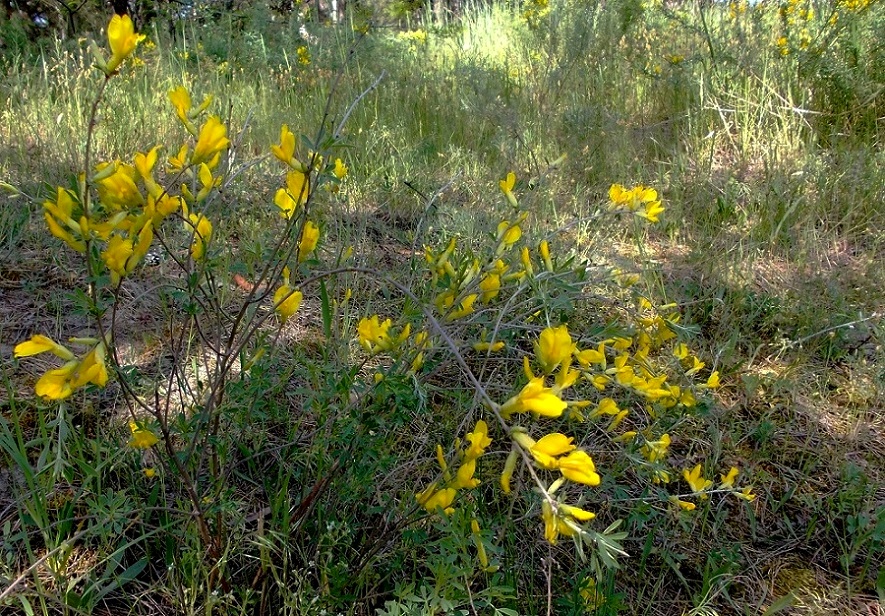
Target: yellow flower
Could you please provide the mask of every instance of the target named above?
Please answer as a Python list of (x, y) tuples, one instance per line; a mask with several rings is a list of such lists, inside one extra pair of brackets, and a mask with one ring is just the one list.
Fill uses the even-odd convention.
[(446, 461), (445, 456), (442, 445), (438, 444), (436, 446), (436, 456), (438, 464), (443, 472), (443, 476), (448, 480), (450, 476), (447, 471), (448, 471), (448, 465)]
[(555, 545), (558, 539), (560, 524), (554, 512), (551, 504), (546, 500), (542, 502), (542, 518), (545, 524), (545, 538), (551, 545)]
[(706, 383), (706, 387), (712, 389), (720, 387), (720, 375), (719, 371), (713, 371), (709, 377)]
[(589, 416), (593, 418), (605, 415), (614, 416), (618, 415), (621, 411), (614, 400), (606, 397), (600, 400), (596, 410)]
[(555, 545), (560, 534), (567, 536), (574, 536), (580, 531), (577, 521), (588, 521), (595, 518), (595, 514), (580, 508), (558, 503), (556, 512), (549, 501), (545, 500), (542, 504), (542, 518), (545, 524), (545, 538), (551, 545)]
[(595, 519), (596, 514), (578, 507), (560, 503), (559, 508), (562, 513), (575, 519), (582, 522), (586, 522)]
[(192, 231), (194, 235), (190, 252), (193, 259), (198, 260), (204, 258), (206, 252), (206, 248), (210, 241), (213, 229), (212, 223), (203, 215), (194, 213), (189, 215), (190, 224), (189, 227)]
[(480, 529), (478, 521), (475, 518), (471, 520), (471, 531), (474, 542), (477, 549), (477, 556), (483, 568), (487, 568), (489, 565), (488, 557), (480, 533)]
[(614, 349), (620, 351), (624, 351), (628, 349), (632, 346), (633, 342), (632, 338), (622, 337), (615, 337), (609, 341)]
[(519, 222), (512, 223), (508, 220), (504, 220), (497, 225), (497, 240), (503, 249), (507, 249), (517, 242), (522, 237), (522, 231)]
[(197, 165), (201, 163), (210, 161), (218, 154), (229, 147), (230, 142), (226, 135), (227, 130), (225, 126), (217, 116), (210, 116), (204, 124), (200, 131), (191, 160), (192, 164)]
[[(51, 212), (50, 206), (55, 206), (52, 202), (48, 201), (43, 204), (46, 211), (44, 211), (44, 218), (52, 235), (63, 241), (76, 251), (81, 253), (85, 253), (85, 242), (78, 239), (67, 229), (66, 229), (59, 224), (59, 220), (65, 223), (69, 228), (75, 230), (78, 234), (82, 233), (79, 224), (72, 220), (69, 215), (64, 219), (57, 219)], [(63, 192), (67, 195), (67, 190)], [(60, 196), (62, 192), (60, 188)]]
[(636, 431), (631, 430), (611, 439), (615, 442), (627, 443), (628, 442), (633, 442), (637, 435)]
[(695, 374), (705, 367), (705, 362), (700, 361), (700, 359), (696, 356), (691, 356), (690, 358), (692, 362), (692, 367), (684, 373), (687, 376), (691, 376)]
[(332, 171), (333, 175), (340, 180), (344, 178), (348, 173), (348, 169), (347, 167), (340, 158), (336, 158), (334, 162), (334, 167)]
[(744, 488), (739, 492), (734, 493), (737, 497), (747, 501), (751, 502), (756, 499), (756, 495), (752, 493), (752, 488), (748, 486)]
[(158, 160), (158, 153), (160, 146), (156, 146), (146, 153), (137, 152), (134, 157), (133, 162), (138, 175), (142, 180), (148, 190), (149, 196), (149, 202), (152, 198), (155, 200), (167, 196), (162, 187), (157, 184), (153, 177), (153, 170)]
[(144, 470), (143, 468), (143, 473), (146, 478), (151, 479), (155, 477), (157, 473), (155, 469), (153, 468), (145, 468)]
[(453, 488), (447, 488), (436, 491), (436, 486), (434, 483), (424, 491), (416, 496), (418, 503), (430, 512), (435, 512), (437, 508), (442, 508), (446, 514), (454, 511), (450, 506), (458, 492)]
[(301, 291), (296, 291), (287, 284), (283, 284), (275, 291), (274, 298), (274, 303), (275, 309), (279, 316), (282, 324), (285, 324), (287, 320), (297, 312), (303, 299), (303, 295)]
[(549, 246), (548, 242), (544, 239), (539, 246), (539, 252), (546, 267), (547, 271), (552, 273), (554, 269), (551, 258)]
[(108, 375), (105, 363), (105, 348), (104, 344), (100, 343), (94, 347), (92, 351), (83, 358), (72, 377), (71, 388), (76, 389), (91, 383), (100, 387), (104, 387), (108, 380)]
[(393, 343), (390, 337), (389, 332), (392, 323), (390, 319), (380, 322), (380, 318), (377, 314), (369, 318), (362, 318), (358, 325), (358, 334), (360, 343), (368, 352), (373, 354), (390, 349)]
[(284, 189), (279, 189), (276, 193), (274, 202), (281, 210), (280, 215), (284, 218), (291, 219), (298, 207), (302, 205), (307, 201), (310, 189), (307, 174), (294, 170), (287, 173), (287, 187)]
[(694, 407), (696, 404), (696, 400), (694, 396), (691, 391), (687, 390), (680, 395), (679, 399), (679, 403), (683, 406), (690, 408)]
[(557, 457), (570, 452), (577, 448), (573, 443), (573, 438), (560, 433), (552, 433), (543, 437), (530, 447), (529, 451), (539, 465), (548, 470), (555, 470), (560, 466)]
[(559, 459), (559, 469), (563, 476), (572, 481), (591, 486), (598, 486), (602, 478), (595, 472), (595, 466), (590, 456), (585, 452), (581, 450), (577, 450), (570, 453), (563, 458)]
[(37, 334), (33, 336), (29, 340), (22, 342), (15, 346), (14, 351), (14, 357), (19, 358), (31, 356), (46, 352), (50, 352), (64, 360), (69, 361), (74, 359), (74, 354), (68, 349), (62, 345), (45, 336)]
[(473, 306), (479, 294), (470, 294), (462, 299), (462, 301), (458, 304), (458, 308), (450, 312), (446, 315), (446, 319), (450, 321), (462, 318), (474, 312)]
[(721, 481), (720, 488), (725, 489), (732, 488), (734, 484), (736, 478), (739, 473), (739, 469), (736, 467), (731, 467), (729, 471), (726, 475), (720, 475)]
[(191, 97), (187, 89), (183, 85), (169, 91), (168, 98), (175, 109), (177, 115), (181, 121), (187, 125), (190, 121), (188, 115), (192, 105)]
[(703, 492), (712, 486), (713, 482), (704, 478), (702, 475), (702, 469), (701, 464), (697, 464), (691, 471), (687, 470), (683, 470), (683, 477), (694, 493), (699, 493)]
[(501, 276), (494, 272), (488, 272), (479, 283), (479, 288), (482, 293), (481, 298), (481, 302), (488, 303), (499, 294), (501, 287)]
[(518, 202), (513, 192), (512, 192), (516, 182), (516, 177), (513, 172), (509, 172), (505, 179), (499, 181), (499, 186), (502, 192), (511, 206), (515, 208), (518, 207)]
[[(299, 161), (295, 157), (295, 153), (297, 146), (297, 140), (294, 134), (289, 129), (285, 123), (281, 128), (280, 137), (280, 144), (271, 146), (271, 150), (274, 156), (293, 170), (303, 174), (308, 169)], [(293, 198), (298, 196), (299, 192), (293, 192)]]
[(502, 416), (507, 419), (514, 413), (533, 412), (546, 417), (559, 417), (567, 407), (567, 403), (554, 393), (552, 389), (544, 385), (544, 380), (541, 376), (532, 379), (524, 387), (518, 395), (511, 398), (501, 407)]
[(134, 251), (132, 241), (119, 235), (114, 235), (109, 240), (106, 250), (101, 253), (101, 257), (111, 273), (111, 281), (114, 286), (119, 285), (121, 279), (126, 273), (126, 263), (132, 255)]
[(680, 343), (674, 347), (673, 352), (673, 356), (679, 360), (683, 360), (689, 357), (690, 352), (686, 344)]
[(138, 449), (149, 449), (159, 442), (158, 437), (149, 429), (135, 422), (130, 420), (129, 425), (132, 435), (132, 437), (128, 444), (131, 447)]
[(212, 95), (207, 95), (196, 110), (192, 110), (192, 101), (188, 90), (183, 86), (179, 86), (168, 93), (169, 100), (175, 109), (178, 117), (183, 124), (190, 133), (196, 137), (197, 131), (190, 119), (196, 117), (207, 109), (210, 105), (213, 99)]
[(473, 343), (472, 347), (475, 351), (480, 352), (497, 352), (501, 350), (505, 347), (505, 343), (502, 341), (497, 341), (493, 343), (488, 342), (484, 341)]
[(529, 276), (530, 278), (534, 278), (534, 271), (532, 263), (530, 254), (528, 248), (524, 246), (521, 251), (520, 255), (520, 259), (523, 266), (525, 275)]
[(296, 49), (296, 53), (298, 60), (299, 64), (306, 66), (310, 64), (310, 54), (308, 48), (305, 46), (300, 46)]
[(479, 420), (476, 424), (473, 432), (466, 434), (465, 440), (471, 444), (464, 453), (465, 458), (470, 459), (475, 459), (482, 455), (487, 447), (492, 443), (492, 439), (488, 435), (488, 427), (485, 421)]
[(199, 166), (198, 176), (201, 186), (194, 200), (196, 202), (204, 201), (211, 193), (213, 189), (221, 184), (222, 178), (221, 176), (213, 177), (210, 166), (205, 163), (201, 163)]
[(598, 364), (602, 370), (606, 370), (607, 364), (605, 349), (605, 343), (600, 343), (596, 349), (588, 349), (576, 352), (575, 357), (582, 366), (587, 367), (591, 364)]
[(575, 345), (565, 324), (555, 328), (549, 327), (542, 331), (535, 346), (536, 357), (541, 365), (548, 374), (557, 366), (569, 360), (575, 350)]
[(612, 209), (620, 209), (629, 211), (652, 222), (658, 222), (658, 216), (664, 209), (654, 189), (640, 185), (627, 189), (619, 184), (614, 184), (610, 187), (609, 194)]
[(187, 167), (189, 155), (189, 146), (185, 144), (181, 146), (176, 155), (171, 156), (168, 158), (169, 166), (169, 173), (180, 173)]
[(655, 223), (659, 222), (659, 215), (666, 209), (661, 205), (661, 201), (656, 201), (646, 204), (644, 208), (636, 212), (637, 216), (644, 218), (650, 222)]
[(655, 469), (653, 476), (653, 483), (656, 484), (665, 483), (665, 484), (670, 482), (670, 475), (668, 471), (661, 469)]
[(683, 510), (688, 511), (692, 511), (696, 509), (695, 503), (688, 501), (681, 500), (674, 496), (669, 498), (669, 501), (678, 506)]
[(137, 172), (134, 166), (117, 163), (97, 165), (99, 172), (112, 165), (116, 168), (112, 173), (98, 181), (97, 186), (100, 201), (106, 206), (115, 211), (123, 209), (127, 210), (144, 205), (145, 201), (136, 184)]
[(500, 480), (500, 482), (502, 489), (505, 494), (509, 494), (511, 491), (511, 481), (518, 459), (518, 452), (514, 447), (511, 451), (506, 460)]
[(552, 433), (546, 435), (536, 442), (531, 448), (531, 453), (542, 453), (552, 457), (556, 457), (571, 452), (577, 448), (573, 444), (574, 438), (560, 433)]
[(616, 429), (629, 414), (629, 410), (625, 409), (617, 413), (606, 428), (607, 431), (612, 431)]
[(643, 447), (643, 454), (649, 462), (655, 462), (662, 459), (667, 456), (667, 451), (671, 443), (671, 439), (668, 434), (664, 433), (658, 441), (647, 441)]
[(451, 485), (456, 489), (460, 489), (462, 488), (471, 489), (479, 485), (480, 481), (473, 477), (476, 467), (476, 458), (469, 458), (460, 466), (457, 472), (455, 482)]
[(298, 261), (302, 262), (307, 259), (308, 255), (315, 250), (320, 236), (320, 232), (319, 227), (309, 220), (305, 224), (299, 244), (298, 257)]
[(60, 368), (48, 371), (38, 380), (35, 386), (35, 393), (41, 397), (52, 400), (61, 400), (67, 398), (73, 393), (72, 380), (75, 372), (79, 365), (79, 361), (73, 360), (68, 362)]
[(134, 32), (134, 26), (129, 15), (114, 15), (108, 26), (107, 32), (109, 45), (112, 53), (111, 58), (107, 61), (105, 72), (109, 75), (114, 72), (127, 57), (132, 54), (139, 42), (146, 37), (143, 35), (136, 35)]

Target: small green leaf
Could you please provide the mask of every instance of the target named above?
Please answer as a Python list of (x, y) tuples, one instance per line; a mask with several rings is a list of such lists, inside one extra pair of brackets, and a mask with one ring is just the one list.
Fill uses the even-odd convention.
[(324, 334), (327, 340), (330, 340), (332, 336), (332, 312), (328, 292), (324, 280), (320, 280), (320, 287), (321, 311), (322, 315)]
[(762, 615), (763, 616), (771, 616), (774, 614), (781, 612), (792, 605), (795, 599), (791, 592), (775, 601), (774, 601)]

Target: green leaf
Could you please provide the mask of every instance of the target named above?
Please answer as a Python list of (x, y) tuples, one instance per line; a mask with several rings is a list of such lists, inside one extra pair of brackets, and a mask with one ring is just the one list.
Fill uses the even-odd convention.
[(769, 616), (781, 612), (792, 605), (796, 599), (790, 592), (788, 594), (774, 601), (762, 615), (763, 616)]
[(324, 280), (320, 280), (320, 287), (321, 310), (322, 316), (324, 333), (326, 340), (331, 340), (332, 336), (332, 311), (326, 286)]
[(30, 602), (25, 596), (21, 595), (19, 598), (22, 604), (23, 609), (25, 613), (29, 616), (34, 616), (35, 612)]
[(879, 571), (877, 576), (876, 587), (877, 592), (879, 599), (880, 604), (885, 607), (885, 565)]

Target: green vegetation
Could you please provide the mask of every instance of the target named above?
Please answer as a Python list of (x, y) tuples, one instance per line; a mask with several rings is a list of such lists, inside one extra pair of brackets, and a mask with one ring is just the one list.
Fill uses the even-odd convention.
[(529, 0), (522, 4), (465, 5), (457, 17), (405, 3), (360, 5), (337, 24), (317, 24), (308, 11), (272, 12), (262, 6), (176, 22), (174, 39), (157, 18), (139, 38), (126, 21), (88, 13), (99, 52), (86, 39), (37, 37), (19, 13), (0, 12), (0, 522), (0, 607), (25, 614), (752, 614), (874, 613), (885, 608), (885, 269), (883, 118), (885, 114), (885, 4), (860, 0), (664, 4), (626, 0), (604, 2)]

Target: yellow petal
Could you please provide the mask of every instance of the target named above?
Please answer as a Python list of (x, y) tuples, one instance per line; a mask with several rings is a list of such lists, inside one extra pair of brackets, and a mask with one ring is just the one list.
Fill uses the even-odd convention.
[(590, 456), (585, 452), (580, 449), (569, 454), (565, 457), (559, 460), (559, 469), (563, 476), (572, 481), (591, 486), (598, 486), (602, 478), (595, 472), (595, 466)]
[(500, 480), (502, 489), (505, 494), (509, 494), (511, 491), (511, 481), (513, 473), (514, 472), (518, 457), (518, 453), (516, 449), (512, 449), (506, 460)]
[(61, 400), (70, 396), (73, 392), (72, 382), (71, 379), (75, 371), (79, 367), (79, 362), (75, 361), (70, 361), (61, 368), (48, 371), (37, 382), (35, 386), (35, 393), (39, 396), (52, 400)]
[(50, 352), (67, 361), (74, 359), (74, 354), (64, 346), (57, 343), (51, 339), (45, 336), (37, 334), (33, 336), (30, 340), (19, 343), (14, 349), (14, 357), (18, 358), (36, 355), (45, 352)]
[(201, 129), (199, 135), (192, 157), (191, 164), (197, 164), (210, 161), (214, 156), (224, 150), (229, 146), (230, 142), (226, 135), (227, 130), (225, 126), (217, 116), (210, 116)]
[(574, 438), (560, 433), (551, 433), (538, 440), (532, 448), (533, 452), (537, 451), (554, 457), (559, 456), (574, 450), (577, 446), (573, 445)]

